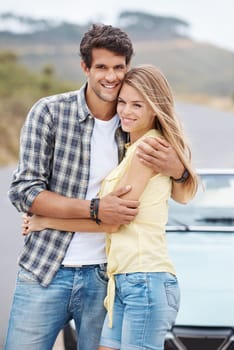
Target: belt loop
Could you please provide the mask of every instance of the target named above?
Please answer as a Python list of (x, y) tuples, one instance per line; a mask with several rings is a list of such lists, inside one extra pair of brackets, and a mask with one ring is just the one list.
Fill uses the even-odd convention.
[(99, 264), (101, 270), (106, 270), (107, 263), (101, 263), (103, 264)]

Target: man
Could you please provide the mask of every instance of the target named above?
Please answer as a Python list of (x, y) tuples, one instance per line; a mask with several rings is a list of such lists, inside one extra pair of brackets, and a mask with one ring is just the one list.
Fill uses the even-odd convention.
[[(101, 181), (108, 173), (123, 158), (126, 135), (120, 130), (118, 117), (116, 113), (116, 98), (130, 63), (133, 52), (132, 44), (126, 33), (117, 28), (104, 25), (95, 25), (84, 35), (80, 45), (81, 65), (88, 81), (80, 90), (41, 99), (32, 108), (22, 129), (19, 166), (14, 175), (9, 194), (11, 201), (19, 211), (60, 218), (89, 218), (109, 224), (121, 224), (131, 222), (137, 214), (138, 202), (121, 199), (122, 195), (131, 189), (130, 187), (114, 192), (101, 199), (98, 207), (93, 207), (94, 203), (91, 199), (97, 196)], [(104, 233), (71, 233), (52, 230), (44, 230), (27, 236), (19, 261), (20, 268), (11, 312), (5, 350), (48, 350), (52, 348), (58, 333), (70, 319), (74, 319), (76, 326), (79, 350), (94, 350), (98, 348), (99, 338), (105, 313), (103, 302), (106, 292), (107, 281), (105, 272), (106, 262)], [(138, 154), (154, 168), (159, 167), (161, 172), (167, 173), (171, 176), (180, 178), (184, 170), (175, 152), (168, 144), (156, 140), (149, 144), (143, 144)], [(177, 184), (173, 193), (175, 199), (180, 200), (183, 196), (183, 184)]]

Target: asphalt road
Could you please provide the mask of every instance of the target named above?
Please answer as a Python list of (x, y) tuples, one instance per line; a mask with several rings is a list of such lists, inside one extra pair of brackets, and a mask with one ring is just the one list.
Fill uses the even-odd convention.
[(234, 168), (234, 114), (232, 113), (223, 112), (203, 106), (187, 104), (178, 104), (177, 109), (185, 131), (192, 149), (193, 157), (193, 162), (196, 168)]
[[(183, 104), (178, 104), (177, 110), (186, 131), (193, 153), (193, 162), (196, 168), (234, 168), (234, 114), (222, 112), (202, 106)], [(0, 226), (1, 224), (0, 267), (1, 282), (0, 293), (0, 349), (2, 349), (6, 333), (9, 311), (13, 293), (17, 268), (17, 257), (22, 246), (23, 240), (20, 231), (21, 222), (20, 215), (7, 199), (7, 193), (13, 170), (15, 166), (0, 169), (0, 195), (1, 215)], [(62, 342), (60, 337), (56, 345), (56, 350), (62, 350)]]

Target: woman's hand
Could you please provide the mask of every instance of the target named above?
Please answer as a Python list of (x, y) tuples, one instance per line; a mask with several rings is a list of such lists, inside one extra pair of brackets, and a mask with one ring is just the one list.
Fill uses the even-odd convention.
[(35, 215), (31, 216), (27, 215), (28, 214), (23, 214), (22, 217), (23, 222), (22, 226), (23, 230), (22, 231), (22, 235), (27, 235), (33, 231), (40, 231), (46, 228), (44, 221), (42, 216)]

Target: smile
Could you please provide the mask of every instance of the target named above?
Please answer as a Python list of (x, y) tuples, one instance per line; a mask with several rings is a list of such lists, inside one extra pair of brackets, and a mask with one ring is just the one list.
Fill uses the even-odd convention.
[(127, 118), (123, 117), (122, 119), (121, 117), (121, 121), (125, 123), (131, 123), (137, 120), (138, 119)]
[(108, 89), (112, 89), (116, 88), (119, 84), (117, 83), (115, 84), (101, 84), (104, 88)]

